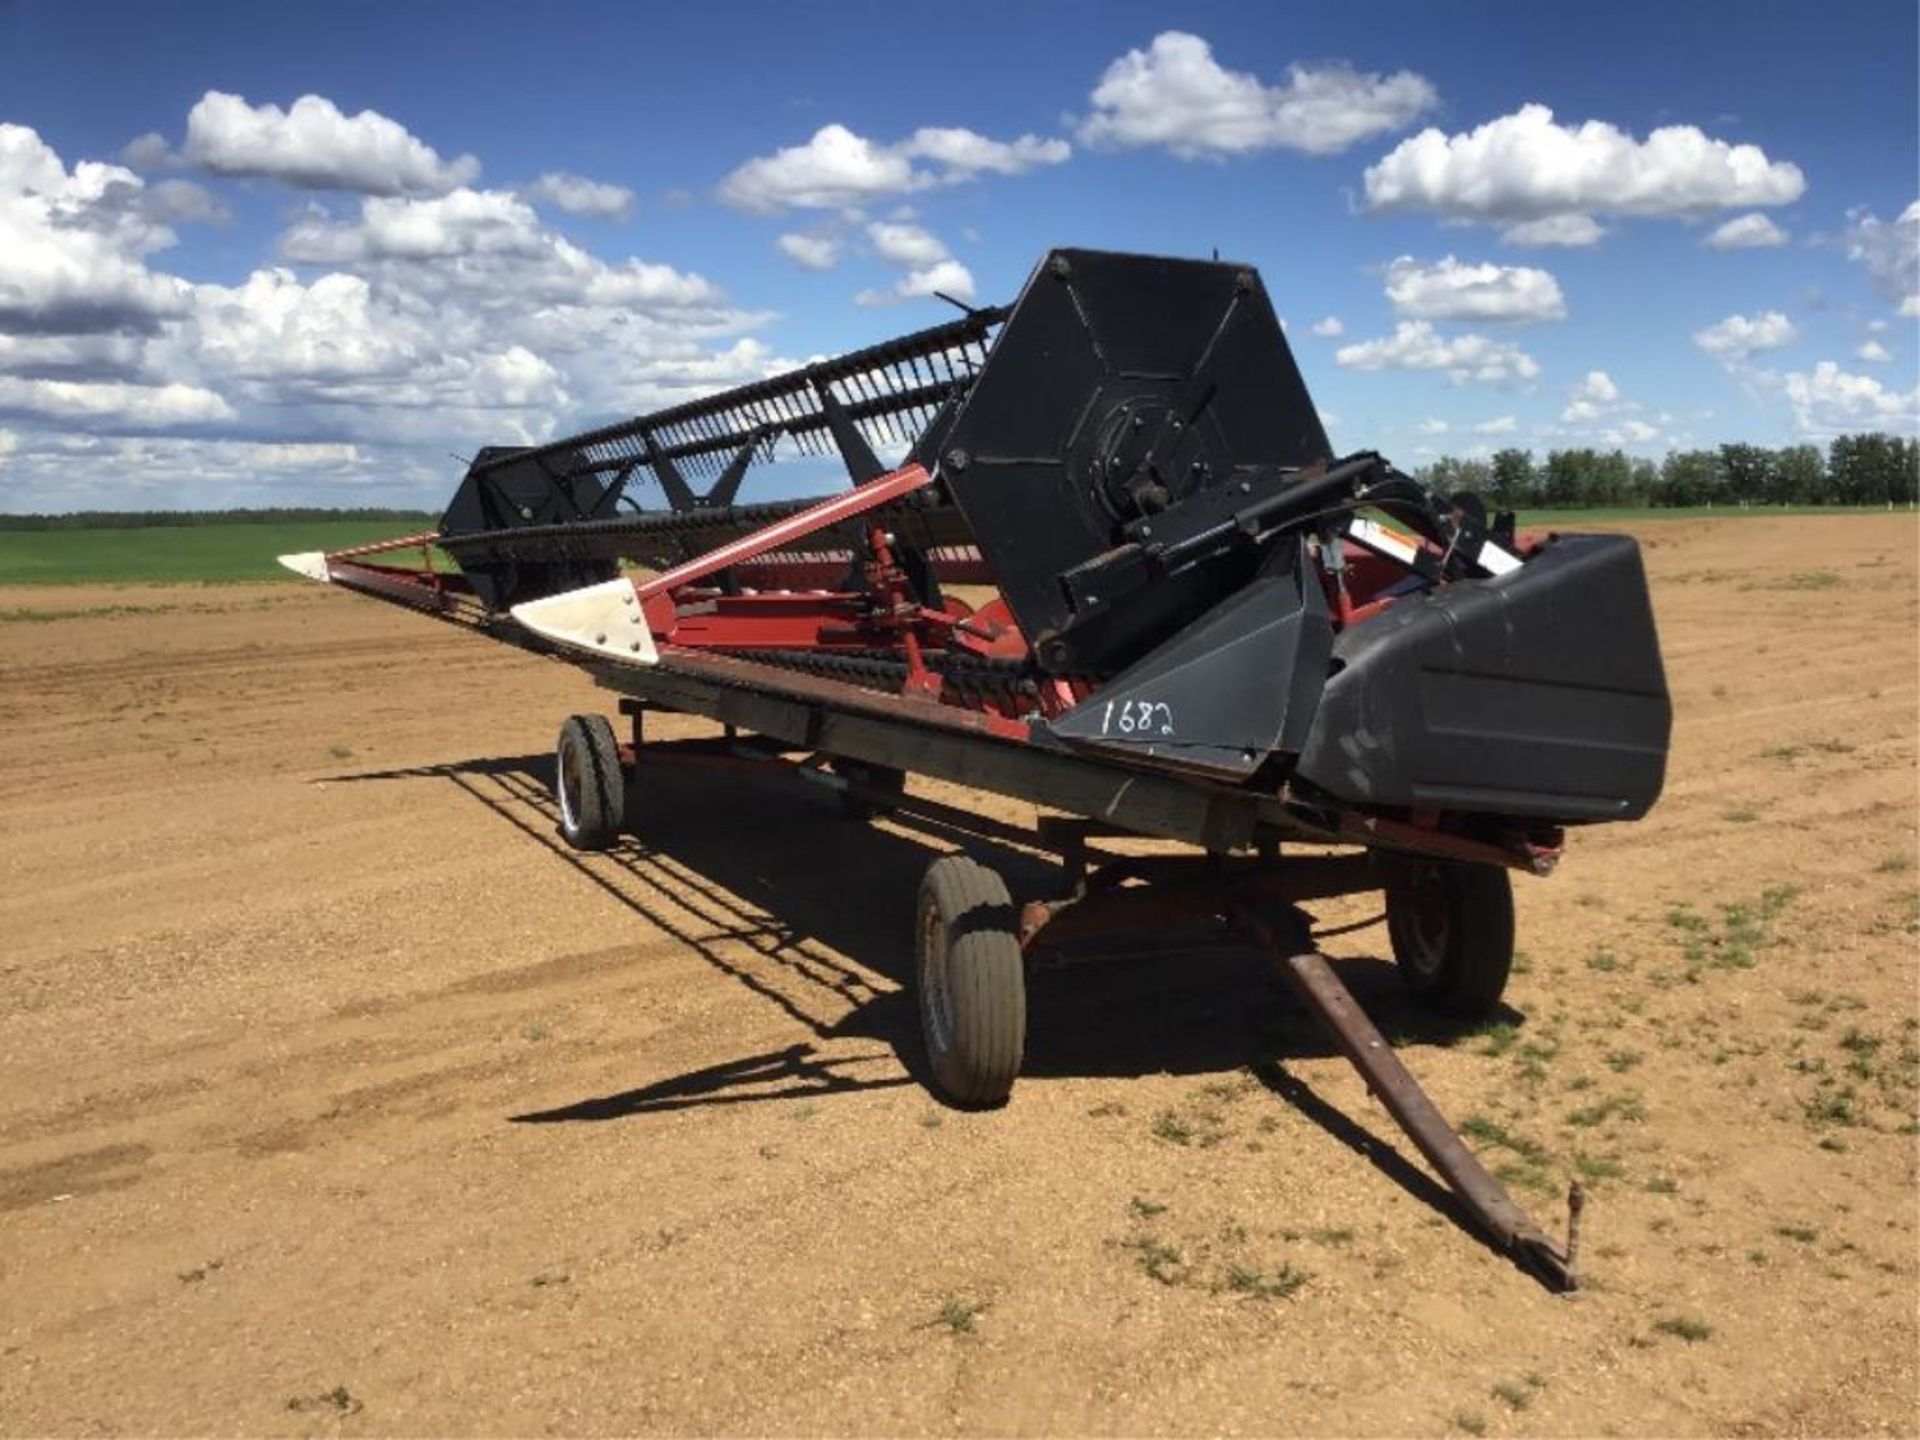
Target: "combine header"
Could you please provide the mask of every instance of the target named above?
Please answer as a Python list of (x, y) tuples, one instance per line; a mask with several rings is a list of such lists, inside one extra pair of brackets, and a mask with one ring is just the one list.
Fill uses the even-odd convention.
[[(956, 1104), (1004, 1102), (1022, 1062), (1027, 964), (1111, 937), (1211, 920), (1262, 946), (1499, 1249), (1556, 1289), (1574, 1284), (1573, 1257), (1530, 1222), (1446, 1125), (1313, 947), (1303, 901), (1381, 891), (1394, 958), (1417, 999), (1469, 1019), (1498, 1006), (1514, 952), (1510, 872), (1548, 873), (1570, 826), (1643, 816), (1661, 788), (1671, 713), (1637, 545), (1622, 535), (1521, 536), (1472, 496), (1434, 494), (1371, 452), (1335, 457), (1257, 273), (1245, 266), (1059, 249), (1043, 259), (1016, 302), (747, 386), (538, 447), (486, 449), (476, 456), (435, 533), (353, 551), (285, 557), (290, 567), (582, 665), (621, 699), (627, 742), (600, 715), (570, 717), (560, 729), (555, 779), (563, 837), (582, 850), (615, 844), (645, 757), (744, 754), (833, 786), (854, 814), (906, 811), (1063, 858), (1061, 890), (1016, 905), (999, 874), (963, 854), (934, 860), (921, 887), (916, 938), (919, 1010), (934, 1083)], [(795, 452), (839, 459), (852, 485), (823, 499), (741, 501), (753, 466)], [(908, 772), (1027, 800), (1052, 813), (1022, 831), (908, 793)], [(642, 743), (647, 710), (708, 716), (725, 739)], [(1119, 835), (1184, 841), (1200, 854), (1122, 855), (1097, 843)], [(658, 485), (667, 507), (641, 508), (632, 494), (639, 479)]]

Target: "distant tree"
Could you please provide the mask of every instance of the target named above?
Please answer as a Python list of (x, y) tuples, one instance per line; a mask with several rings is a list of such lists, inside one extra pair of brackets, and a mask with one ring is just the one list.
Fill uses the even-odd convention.
[(1420, 472), (1419, 477), (1432, 488), (1448, 495), (1467, 490), (1485, 496), (1490, 486), (1491, 472), (1486, 460), (1448, 456), (1441, 456)]
[(1543, 473), (1543, 504), (1556, 508), (1575, 508), (1593, 504), (1598, 484), (1599, 457), (1591, 448), (1550, 451)]
[(1530, 449), (1505, 448), (1496, 452), (1491, 461), (1491, 480), (1485, 496), (1490, 506), (1499, 509), (1513, 509), (1536, 504), (1539, 498), (1540, 478)]
[(1661, 466), (1659, 486), (1655, 493), (1653, 504), (1672, 507), (1685, 507), (1711, 504), (1716, 497), (1719, 481), (1719, 458), (1711, 451), (1693, 450), (1668, 453)]
[(1652, 460), (1644, 457), (1637, 457), (1632, 461), (1629, 485), (1629, 497), (1623, 502), (1637, 507), (1654, 504), (1654, 496), (1660, 484), (1660, 469)]
[(1742, 505), (1762, 503), (1767, 499), (1774, 462), (1773, 452), (1758, 446), (1743, 444), (1725, 444), (1720, 447), (1719, 455), (1722, 480), (1727, 498)]
[(1786, 447), (1777, 453), (1770, 477), (1768, 498), (1771, 503), (1790, 505), (1819, 505), (1828, 502), (1826, 462), (1817, 446), (1805, 444)]

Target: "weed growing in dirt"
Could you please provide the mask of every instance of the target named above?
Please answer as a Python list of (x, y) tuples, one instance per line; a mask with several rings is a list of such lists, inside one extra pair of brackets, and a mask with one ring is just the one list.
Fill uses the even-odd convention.
[(329, 745), (328, 752), (329, 757), (335, 760), (345, 760), (351, 758), (355, 752), (350, 747), (340, 744)]
[(178, 1273), (177, 1278), (184, 1284), (194, 1284), (204, 1282), (211, 1274), (220, 1270), (225, 1262), (217, 1258), (206, 1263)]
[(1227, 1267), (1224, 1278), (1224, 1287), (1248, 1299), (1263, 1300), (1291, 1297), (1311, 1279), (1310, 1273), (1285, 1262), (1276, 1271), (1266, 1272), (1235, 1262)]
[(1658, 1332), (1676, 1337), (1690, 1344), (1704, 1341), (1713, 1335), (1712, 1327), (1704, 1321), (1697, 1318), (1685, 1316), (1674, 1316), (1660, 1318), (1654, 1324), (1654, 1329)]
[(1608, 1068), (1617, 1073), (1624, 1073), (1640, 1064), (1643, 1058), (1640, 1052), (1623, 1048), (1607, 1052), (1604, 1058)]
[(1539, 1390), (1545, 1387), (1545, 1378), (1536, 1372), (1530, 1372), (1519, 1381), (1502, 1381), (1492, 1385), (1490, 1393), (1508, 1406), (1510, 1410), (1517, 1412), (1526, 1408)]
[(530, 1022), (523, 1026), (520, 1033), (524, 1039), (530, 1042), (539, 1042), (548, 1039), (551, 1032), (549, 1027), (544, 1022)]
[(1760, 758), (1775, 760), (1790, 764), (1805, 755), (1845, 755), (1853, 753), (1854, 746), (1836, 738), (1818, 738), (1767, 747), (1760, 752)]
[(1182, 1283), (1190, 1274), (1190, 1267), (1182, 1251), (1151, 1236), (1137, 1236), (1123, 1242), (1124, 1247), (1133, 1251), (1142, 1270), (1151, 1278), (1164, 1285), (1172, 1286)]
[(1742, 805), (1727, 807), (1721, 811), (1721, 819), (1731, 823), (1750, 823), (1759, 819), (1759, 812), (1755, 807)]
[(572, 1277), (569, 1271), (555, 1268), (541, 1271), (533, 1276), (528, 1283), (535, 1288), (550, 1288), (569, 1285)]
[(1890, 853), (1881, 859), (1875, 866), (1876, 873), (1886, 874), (1906, 872), (1914, 868), (1914, 858), (1911, 853), (1904, 851)]
[(1521, 1186), (1543, 1192), (1552, 1192), (1556, 1187), (1549, 1170), (1549, 1155), (1545, 1148), (1536, 1142), (1513, 1132), (1491, 1118), (1477, 1114), (1468, 1116), (1459, 1127), (1462, 1134), (1472, 1140), (1508, 1151), (1513, 1158), (1495, 1165), (1493, 1174), (1504, 1184)]
[(1475, 1436), (1485, 1435), (1487, 1427), (1487, 1420), (1476, 1412), (1458, 1412), (1451, 1419), (1451, 1424), (1463, 1433)]
[(1152, 1201), (1136, 1195), (1128, 1204), (1132, 1213), (1141, 1219), (1150, 1219), (1163, 1213), (1169, 1208), (1165, 1204)]
[(1803, 1244), (1812, 1244), (1817, 1240), (1819, 1233), (1818, 1228), (1794, 1223), (1780, 1223), (1773, 1226), (1773, 1233), (1781, 1237)]
[(1619, 969), (1622, 962), (1610, 951), (1603, 948), (1594, 952), (1587, 960), (1588, 967), (1600, 973), (1610, 973)]
[(977, 1318), (989, 1308), (988, 1303), (956, 1296), (946, 1298), (934, 1316), (918, 1328), (929, 1329), (943, 1327), (956, 1336), (974, 1333)]
[(1687, 981), (1697, 983), (1706, 969), (1748, 969), (1756, 963), (1758, 951), (1773, 943), (1772, 927), (1775, 920), (1800, 893), (1797, 886), (1783, 885), (1768, 888), (1753, 902), (1720, 904), (1719, 926), (1684, 902), (1671, 907), (1665, 917), (1667, 925), (1679, 933)]
[(328, 1412), (343, 1416), (358, 1413), (364, 1408), (362, 1401), (351, 1393), (344, 1385), (337, 1385), (331, 1389), (318, 1395), (288, 1398), (285, 1408), (296, 1413)]
[(1613, 1096), (1570, 1112), (1567, 1117), (1568, 1123), (1579, 1128), (1591, 1128), (1616, 1118), (1631, 1122), (1644, 1120), (1646, 1112), (1643, 1102), (1637, 1094), (1629, 1092)]

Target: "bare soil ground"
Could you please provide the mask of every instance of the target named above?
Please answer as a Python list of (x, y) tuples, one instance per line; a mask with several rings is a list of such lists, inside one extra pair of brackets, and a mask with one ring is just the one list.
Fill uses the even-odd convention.
[(0, 1432), (28, 1433), (829, 1433), (1904, 1434), (1916, 1431), (1916, 526), (1909, 517), (1667, 523), (1645, 529), (1678, 718), (1668, 793), (1649, 822), (1576, 836), (1557, 877), (1519, 883), (1522, 960), (1505, 1021), (1468, 1035), (1437, 1033), (1401, 1000), (1378, 927), (1328, 943), (1445, 1110), (1555, 1231), (1567, 1179), (1586, 1177), (1588, 1290), (1555, 1299), (1463, 1231), (1381, 1109), (1250, 956), (1117, 960), (1037, 977), (1027, 1075), (1002, 1112), (946, 1111), (921, 1088), (908, 973), (913, 887), (949, 836), (839, 819), (829, 796), (787, 780), (649, 774), (636, 836), (606, 857), (574, 856), (555, 839), (546, 751), (564, 713), (611, 707), (578, 675), (353, 596), (291, 586), (0, 592), (0, 1405)]

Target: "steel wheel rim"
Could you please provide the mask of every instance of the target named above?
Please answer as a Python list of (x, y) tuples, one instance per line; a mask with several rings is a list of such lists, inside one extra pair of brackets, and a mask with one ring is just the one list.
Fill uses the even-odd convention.
[(930, 903), (923, 909), (921, 929), (922, 961), (921, 972), (921, 992), (924, 1018), (931, 1046), (934, 1050), (943, 1052), (950, 1048), (952, 1033), (951, 999), (948, 988), (948, 957), (945, 926), (942, 922), (937, 905)]

